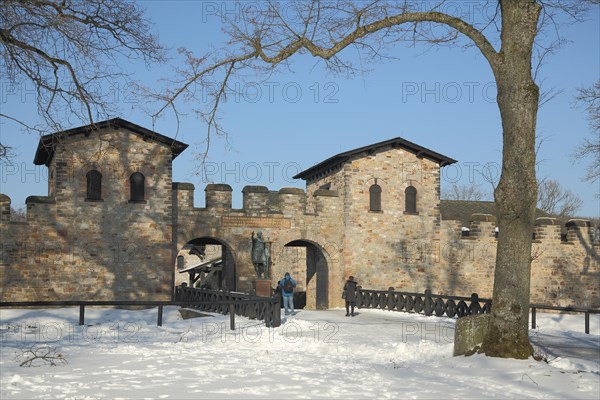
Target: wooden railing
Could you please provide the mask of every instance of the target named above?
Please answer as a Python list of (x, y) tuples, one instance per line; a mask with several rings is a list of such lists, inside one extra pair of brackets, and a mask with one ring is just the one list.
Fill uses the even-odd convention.
[(587, 308), (579, 307), (564, 307), (552, 306), (540, 304), (530, 304), (531, 314), (531, 319), (532, 329), (536, 328), (537, 309), (553, 310), (556, 311), (566, 312), (585, 313), (585, 333), (588, 334), (590, 333), (590, 314), (600, 314), (600, 309)]
[[(491, 313), (492, 299), (482, 299), (475, 293), (468, 297), (452, 296), (432, 294), (429, 289), (422, 293), (405, 292), (395, 291), (393, 287), (387, 290), (377, 290), (363, 289), (359, 285), (357, 295), (357, 308), (372, 308), (397, 311), (420, 313), (429, 316), (434, 315), (440, 317), (444, 316), (451, 317), (461, 317), (474, 314)], [(585, 333), (590, 334), (590, 314), (600, 314), (600, 309), (577, 307), (562, 307), (539, 304), (530, 304), (532, 329), (536, 328), (537, 309), (552, 310), (566, 312), (585, 313)]]
[(226, 314), (230, 312), (230, 305), (233, 305), (233, 313), (242, 316), (252, 319), (264, 320), (267, 327), (276, 327), (281, 325), (281, 307), (279, 297), (262, 297), (252, 296), (245, 293), (196, 288), (192, 288), (184, 286), (177, 286), (175, 293), (175, 300), (183, 304), (187, 307), (197, 308), (201, 310)]
[[(18, 302), (0, 302), (0, 308), (5, 307), (79, 307), (79, 325), (85, 325), (85, 308), (95, 306), (134, 306), (157, 307), (157, 325), (162, 327), (163, 311), (164, 306), (177, 306), (200, 309), (206, 311), (230, 315), (230, 327), (235, 330), (235, 314), (253, 319), (264, 320), (267, 327), (276, 327), (281, 325), (281, 305), (278, 297), (257, 297), (242, 293), (193, 288), (178, 286), (176, 290), (175, 301), (40, 301)], [(492, 304), (491, 299), (481, 299), (474, 293), (470, 297), (452, 296), (433, 294), (428, 289), (424, 293), (404, 292), (395, 291), (392, 287), (387, 290), (376, 290), (364, 289), (359, 286), (357, 293), (357, 307), (419, 313), (430, 316), (462, 317), (468, 315), (490, 313)], [(542, 309), (566, 312), (585, 313), (585, 333), (590, 334), (590, 314), (600, 314), (600, 309), (579, 307), (562, 307), (539, 304), (530, 304), (532, 329), (536, 328), (537, 309)]]
[(487, 299), (480, 299), (477, 294), (473, 294), (469, 297), (451, 296), (432, 294), (430, 290), (427, 290), (423, 293), (403, 292), (395, 291), (393, 287), (387, 290), (375, 290), (363, 289), (359, 285), (357, 295), (357, 308), (376, 308), (397, 311), (420, 313), (429, 316), (433, 315), (437, 316), (458, 317), (475, 314), (489, 313), (491, 309), (491, 300)]
[(193, 308), (230, 315), (230, 328), (235, 330), (235, 315), (245, 316), (252, 319), (264, 320), (267, 327), (278, 327), (281, 323), (281, 316), (279, 299), (275, 297), (271, 298), (254, 297), (241, 293), (217, 291), (182, 287), (177, 287), (175, 301), (39, 301), (17, 302), (0, 302), (0, 308), (7, 307), (79, 307), (79, 325), (85, 325), (85, 308), (96, 306), (109, 306), (124, 307), (128, 306), (145, 307), (157, 307), (157, 326), (162, 326), (164, 306), (176, 306)]

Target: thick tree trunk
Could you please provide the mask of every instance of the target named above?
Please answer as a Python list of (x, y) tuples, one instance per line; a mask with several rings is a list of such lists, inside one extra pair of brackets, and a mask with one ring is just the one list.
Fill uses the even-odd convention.
[(503, 154), (501, 178), (495, 193), (499, 230), (491, 320), (483, 345), (484, 352), (490, 356), (525, 359), (533, 354), (528, 335), (530, 291), (531, 245), (537, 193), (535, 170), (535, 137), (539, 90), (531, 75), (531, 56), (540, 10), (539, 4), (529, 0), (502, 0), (502, 48), (500, 52), (500, 62), (495, 71), (498, 90), (498, 104), (502, 118), (503, 132)]

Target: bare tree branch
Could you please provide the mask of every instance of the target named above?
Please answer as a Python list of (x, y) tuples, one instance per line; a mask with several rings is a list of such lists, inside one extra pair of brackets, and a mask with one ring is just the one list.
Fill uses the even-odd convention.
[[(347, 47), (354, 46), (362, 49), (372, 58), (379, 59), (385, 57), (380, 51), (387, 42), (392, 43), (400, 40), (413, 42), (424, 41), (434, 45), (456, 41), (459, 33), (471, 39), (478, 47), (494, 69), (500, 62), (498, 53), (479, 29), (459, 18), (435, 11), (410, 11), (415, 2), (383, 2), (377, 0), (367, 3), (343, 2), (321, 2), (314, 0), (295, 3), (300, 17), (298, 24), (293, 26), (277, 9), (275, 3), (267, 2), (270, 11), (242, 23), (229, 20), (230, 25), (226, 32), (231, 37), (230, 44), (238, 48), (233, 54), (229, 53), (221, 59), (211, 53), (197, 59), (184, 49), (179, 50), (186, 58), (187, 71), (180, 71), (181, 79), (168, 81), (169, 87), (158, 92), (149, 88), (144, 88), (146, 95), (163, 104), (151, 115), (158, 119), (168, 108), (178, 115), (177, 100), (197, 100), (197, 86), (211, 87), (215, 86), (208, 78), (219, 76), (217, 80), (221, 82), (232, 77), (231, 65), (238, 65), (242, 68), (260, 71), (271, 71), (288, 61), (293, 55), (308, 53), (314, 57), (323, 60), (332, 71), (339, 73), (356, 71), (351, 63), (343, 61), (339, 56)], [(221, 89), (213, 92), (206, 112), (197, 112), (208, 123), (208, 136), (214, 127), (219, 134), (217, 111), (225, 86), (218, 84)], [(430, 24), (450, 27), (452, 32), (440, 32), (433, 29)], [(441, 1), (433, 6), (434, 10), (446, 2)], [(400, 11), (392, 15), (391, 10)]]
[(575, 99), (578, 106), (584, 107), (587, 112), (591, 131), (590, 137), (584, 139), (582, 143), (578, 145), (572, 157), (577, 161), (580, 161), (586, 158), (591, 158), (591, 163), (586, 169), (586, 174), (584, 179), (591, 182), (595, 182), (600, 179), (600, 79), (591, 88), (578, 88), (578, 94)]
[(66, 365), (67, 361), (57, 349), (49, 346), (35, 344), (28, 348), (21, 349), (19, 353), (15, 355), (15, 361), (19, 362), (21, 367), (37, 367), (45, 365), (55, 366)]
[(34, 130), (31, 124), (5, 112), (0, 115), (0, 119), (16, 121), (28, 131), (43, 132), (62, 130), (63, 121), (69, 121), (74, 117), (83, 122), (91, 123), (100, 116), (105, 117), (118, 112), (112, 100), (113, 94), (110, 86), (130, 82), (130, 77), (120, 66), (125, 58), (143, 60), (148, 65), (166, 60), (164, 52), (151, 32), (151, 24), (144, 17), (143, 10), (134, 3), (124, 0), (55, 0), (43, 0), (29, 1), (5, 0), (0, 3), (0, 79), (16, 91), (25, 89), (24, 85), (32, 84), (36, 94), (37, 112), (42, 121)]
[(569, 190), (565, 190), (558, 181), (550, 179), (543, 179), (539, 182), (538, 191), (538, 207), (542, 210), (552, 215), (562, 219), (575, 216), (576, 212), (580, 209), (583, 204), (582, 199)]
[(450, 188), (443, 191), (440, 198), (447, 200), (480, 201), (489, 199), (491, 195), (482, 190), (480, 186), (474, 183), (467, 184), (461, 185), (454, 183)]

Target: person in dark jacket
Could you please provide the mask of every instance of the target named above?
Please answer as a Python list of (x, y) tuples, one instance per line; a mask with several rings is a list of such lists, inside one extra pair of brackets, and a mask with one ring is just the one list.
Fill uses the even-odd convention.
[(354, 309), (356, 302), (357, 282), (354, 281), (354, 277), (350, 276), (346, 282), (343, 289), (343, 298), (345, 299), (346, 317), (350, 316), (354, 317)]
[(289, 272), (286, 272), (284, 278), (278, 282), (278, 287), (282, 294), (282, 299), (285, 311), (285, 315), (295, 315), (293, 299), (293, 290), (297, 285), (294, 279), (290, 276)]

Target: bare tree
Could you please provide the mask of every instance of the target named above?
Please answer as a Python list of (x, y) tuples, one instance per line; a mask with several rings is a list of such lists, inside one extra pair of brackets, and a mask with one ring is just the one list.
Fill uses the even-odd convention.
[(592, 132), (589, 138), (587, 138), (577, 147), (573, 156), (578, 161), (588, 157), (593, 160), (586, 170), (586, 174), (584, 179), (593, 182), (597, 181), (600, 177), (600, 79), (592, 87), (586, 88), (578, 88), (578, 94), (576, 97), (576, 101), (580, 106), (584, 106), (588, 114), (590, 126)]
[(489, 194), (483, 191), (480, 186), (474, 183), (461, 185), (454, 183), (447, 189), (441, 192), (441, 199), (452, 200), (479, 201), (487, 199), (489, 196)]
[(575, 213), (579, 210), (583, 203), (582, 199), (569, 190), (564, 190), (558, 181), (549, 179), (544, 179), (540, 181), (538, 188), (538, 207), (542, 210), (552, 215), (562, 219), (575, 216)]
[(213, 87), (212, 102), (198, 112), (208, 126), (208, 141), (213, 133), (223, 133), (218, 117), (219, 104), (225, 100), (231, 78), (245, 70), (267, 74), (287, 66), (295, 56), (307, 54), (323, 61), (331, 71), (349, 75), (361, 70), (353, 65), (346, 49), (353, 48), (361, 55), (361, 62), (377, 62), (386, 57), (386, 49), (400, 42), (455, 46), (459, 41), (477, 47), (493, 71), (498, 91), (497, 102), (502, 120), (503, 138), (502, 174), (495, 191), (500, 236), (498, 241), (491, 320), (483, 345), (483, 351), (489, 356), (527, 358), (533, 353), (528, 334), (530, 287), (531, 239), (537, 195), (537, 184), (535, 172), (535, 143), (536, 123), (540, 94), (534, 78), (537, 71), (533, 64), (541, 59), (552, 46), (536, 45), (536, 38), (545, 25), (553, 28), (548, 32), (558, 34), (556, 17), (561, 13), (580, 19), (586, 8), (585, 2), (565, 2), (550, 0), (500, 0), (483, 2), (482, 6), (491, 6), (494, 13), (491, 19), (479, 18), (464, 8), (454, 12), (444, 8), (446, 1), (392, 1), (374, 0), (363, 2), (314, 0), (293, 2), (294, 19), (286, 18), (274, 2), (266, 1), (264, 12), (255, 12), (245, 18), (231, 20), (227, 32), (229, 39), (227, 48), (219, 52), (195, 56), (190, 50), (183, 50), (189, 67), (156, 96), (163, 104), (154, 116), (158, 116), (168, 109), (177, 110), (177, 100), (199, 101), (201, 86)]
[[(129, 75), (119, 67), (125, 59), (142, 59), (148, 64), (164, 61), (164, 53), (156, 38), (150, 31), (151, 26), (144, 16), (143, 10), (134, 3), (126, 0), (3, 0), (0, 4), (0, 76), (6, 93), (35, 89), (37, 112), (43, 122), (35, 124), (0, 110), (0, 123), (13, 121), (30, 131), (46, 133), (63, 129), (61, 122), (70, 121), (74, 118), (91, 123), (100, 116), (105, 116), (114, 111), (114, 88), (108, 87), (118, 83), (122, 85), (130, 79)], [(10, 148), (5, 142), (0, 144), (0, 159), (10, 157)]]

